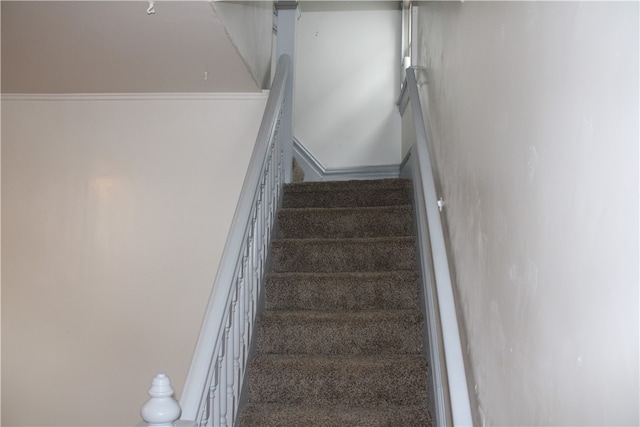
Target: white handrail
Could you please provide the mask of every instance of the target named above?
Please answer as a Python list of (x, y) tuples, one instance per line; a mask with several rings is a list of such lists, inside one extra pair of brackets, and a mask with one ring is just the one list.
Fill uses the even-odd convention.
[(276, 212), (281, 203), (285, 168), (291, 166), (285, 163), (282, 152), (284, 144), (291, 144), (291, 141), (282, 141), (278, 132), (291, 60), (288, 55), (282, 55), (279, 59), (262, 121), (222, 256), (192, 360), (181, 396), (182, 420), (195, 420), (199, 426), (210, 425), (233, 425), (236, 419), (243, 379), (246, 370), (261, 290)]
[[(414, 148), (417, 162), (419, 185), (424, 193), (425, 204), (431, 260), (424, 260), (432, 265), (437, 293), (437, 309), (440, 315), (441, 335), (444, 349), (445, 371), (449, 394), (448, 398), (453, 426), (473, 426), (468, 388), (459, 330), (451, 277), (440, 211), (433, 170), (429, 152), (427, 134), (416, 80), (414, 66), (406, 69), (406, 77), (398, 103), (400, 113), (403, 113), (410, 102), (415, 129), (416, 142)], [(444, 391), (440, 385), (438, 392)], [(440, 414), (440, 421), (445, 415)]]

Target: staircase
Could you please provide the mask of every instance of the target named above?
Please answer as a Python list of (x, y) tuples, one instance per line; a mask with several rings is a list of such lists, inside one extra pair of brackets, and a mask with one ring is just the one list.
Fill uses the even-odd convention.
[(257, 329), (257, 354), (250, 363), (248, 374), (249, 401), (240, 417), (240, 426), (430, 426), (431, 419), (427, 406), (427, 365), (423, 350), (423, 317), (418, 305), (419, 291), (415, 260), (415, 243), (412, 231), (411, 188), (408, 180), (389, 179), (371, 181), (311, 182), (288, 184), (285, 189), (283, 207), (279, 214), (279, 239), (272, 243), (273, 271), (266, 284), (266, 307), (259, 319)]

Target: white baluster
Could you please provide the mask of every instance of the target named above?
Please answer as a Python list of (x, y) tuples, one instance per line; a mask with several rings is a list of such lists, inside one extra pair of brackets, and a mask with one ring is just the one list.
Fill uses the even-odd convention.
[(218, 402), (219, 398), (219, 383), (220, 377), (218, 368), (217, 357), (216, 357), (213, 362), (212, 383), (209, 389), (209, 407), (208, 426), (215, 426), (218, 421), (217, 415), (219, 406)]
[(218, 358), (218, 371), (220, 375), (220, 379), (218, 389), (218, 395), (219, 399), (218, 402), (219, 426), (226, 427), (227, 425), (227, 418), (226, 385), (227, 381), (226, 370), (227, 344), (226, 335), (229, 333), (227, 328), (223, 335), (221, 352)]
[(142, 407), (140, 413), (143, 420), (149, 426), (174, 426), (174, 422), (177, 421), (181, 414), (181, 409), (179, 403), (173, 398), (174, 390), (171, 385), (169, 377), (164, 374), (159, 374), (154, 377), (151, 387), (148, 392), (150, 397)]
[(228, 407), (227, 411), (228, 417), (228, 424), (232, 426), (235, 418), (235, 399), (234, 386), (235, 388), (234, 363), (236, 358), (234, 341), (237, 334), (237, 326), (235, 322), (235, 314), (237, 302), (236, 300), (237, 294), (235, 291), (232, 297), (232, 306), (229, 315), (229, 331), (227, 335), (227, 344), (229, 352), (227, 359), (227, 403)]
[(246, 278), (243, 284), (243, 288), (241, 312), (241, 316), (243, 317), (242, 342), (242, 373), (246, 372), (247, 367), (249, 360), (248, 356), (250, 340), (250, 333), (251, 329), (250, 320), (248, 315), (248, 311), (250, 307), (249, 299), (250, 295), (250, 265), (248, 259), (245, 278)]
[[(248, 243), (245, 244), (242, 259), (241, 278), (238, 285), (238, 314), (237, 318), (238, 324), (239, 348), (238, 357), (240, 366), (239, 368), (242, 376), (245, 370), (246, 340), (246, 319), (245, 312), (246, 298), (245, 298), (248, 279)], [(250, 231), (247, 231), (247, 242), (250, 235)]]
[(254, 317), (253, 319), (254, 296), (255, 267), (256, 253), (256, 243), (257, 228), (256, 213), (254, 212), (252, 223), (250, 246), (248, 282), (247, 296), (247, 304), (245, 308), (245, 315), (247, 318), (247, 343), (250, 343), (253, 335), (253, 325)]
[(239, 385), (242, 379), (241, 376), (242, 375), (241, 366), (242, 348), (241, 341), (243, 329), (241, 311), (241, 305), (242, 307), (240, 291), (241, 293), (242, 281), (237, 284), (236, 294), (233, 312), (234, 320), (234, 336), (233, 334), (234, 345), (234, 403), (240, 394)]
[(202, 420), (206, 420), (206, 423), (200, 425), (206, 425), (213, 426), (214, 424), (215, 417), (214, 413), (216, 393), (216, 385), (209, 387), (208, 402), (208, 410), (206, 418), (204, 416)]

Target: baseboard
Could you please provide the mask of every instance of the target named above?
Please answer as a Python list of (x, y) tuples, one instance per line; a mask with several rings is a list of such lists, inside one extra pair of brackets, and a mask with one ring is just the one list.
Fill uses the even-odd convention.
[(321, 181), (326, 169), (324, 167), (308, 150), (304, 145), (303, 145), (294, 137), (293, 143), (294, 155), (300, 166), (304, 171), (304, 181)]
[(294, 138), (294, 155), (299, 164), (305, 172), (305, 181), (330, 181), (353, 180), (369, 180), (374, 179), (397, 178), (400, 176), (400, 165), (363, 166), (348, 168), (336, 168), (328, 169), (299, 141)]

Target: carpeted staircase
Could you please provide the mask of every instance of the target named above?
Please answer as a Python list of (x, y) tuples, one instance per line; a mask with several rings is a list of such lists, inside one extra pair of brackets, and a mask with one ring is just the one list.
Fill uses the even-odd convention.
[(409, 180), (390, 179), (386, 180), (288, 184), (284, 190), (284, 207), (279, 214), (279, 239), (272, 243), (273, 271), (266, 286), (266, 308), (259, 318), (257, 333), (257, 354), (249, 364), (249, 402), (241, 414), (240, 426), (430, 426), (431, 422), (427, 406), (427, 363), (422, 351), (423, 317), (418, 305), (419, 292), (415, 261), (415, 243), (412, 233), (411, 189)]

